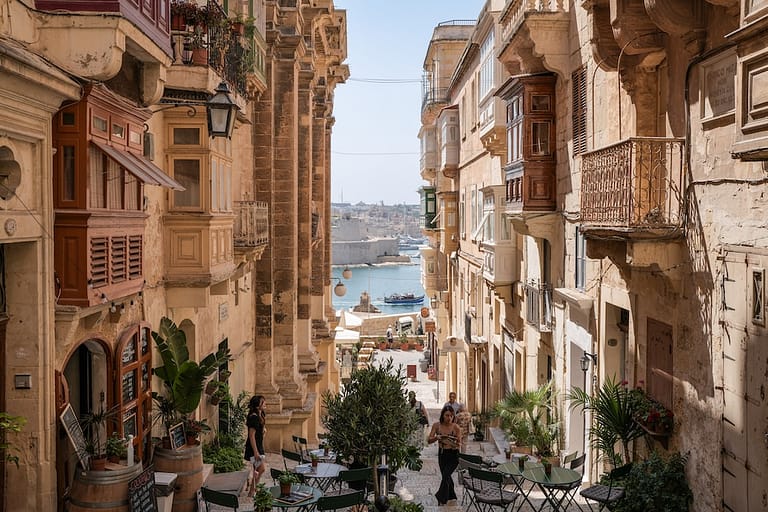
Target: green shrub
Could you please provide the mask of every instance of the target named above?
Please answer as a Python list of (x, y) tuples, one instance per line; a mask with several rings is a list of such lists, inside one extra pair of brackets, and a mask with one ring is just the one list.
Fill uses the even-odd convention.
[(220, 473), (238, 471), (244, 468), (243, 450), (238, 448), (230, 447), (220, 447), (212, 444), (208, 444), (203, 447), (203, 460), (205, 464), (214, 464), (214, 473)]
[(612, 510), (616, 512), (688, 512), (693, 496), (685, 477), (685, 466), (687, 458), (678, 453), (674, 453), (667, 459), (662, 458), (657, 452), (653, 452), (648, 459), (641, 462), (636, 462), (623, 485), (625, 489), (625, 496)]

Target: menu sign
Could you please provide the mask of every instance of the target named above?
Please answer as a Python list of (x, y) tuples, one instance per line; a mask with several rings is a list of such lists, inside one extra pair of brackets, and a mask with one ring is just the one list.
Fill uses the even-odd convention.
[(139, 475), (128, 483), (129, 508), (131, 512), (157, 512), (157, 505), (154, 490), (154, 471), (151, 465)]
[(88, 459), (89, 457), (86, 449), (86, 443), (83, 432), (77, 417), (70, 403), (66, 407), (60, 416), (60, 420), (73, 446), (83, 469), (89, 469)]

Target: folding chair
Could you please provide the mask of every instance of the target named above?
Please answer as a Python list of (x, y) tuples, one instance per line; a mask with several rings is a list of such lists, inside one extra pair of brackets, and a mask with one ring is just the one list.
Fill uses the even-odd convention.
[(598, 512), (604, 509), (610, 510), (612, 505), (624, 496), (624, 488), (615, 486), (615, 482), (623, 478), (628, 475), (631, 469), (631, 463), (614, 469), (609, 473), (608, 480), (608, 485), (600, 484), (596, 484), (580, 491), (581, 496), (584, 497), (591, 511), (593, 509), (590, 500), (599, 504)]
[(562, 462), (563, 467), (567, 467), (569, 463), (575, 459), (578, 455), (578, 451), (577, 451), (567, 454), (563, 457)]
[(485, 466), (485, 462), (483, 460), (481, 456), (472, 454), (464, 453), (458, 453), (459, 460), (464, 460), (468, 462), (482, 466)]
[(203, 496), (203, 500), (205, 503), (205, 509), (209, 512), (217, 512), (220, 510), (233, 510), (237, 512), (240, 505), (240, 500), (233, 494), (226, 492), (215, 491), (206, 487), (201, 487), (200, 490)]
[[(581, 479), (578, 481), (568, 485), (552, 485), (551, 487), (559, 490), (565, 493), (564, 504), (563, 510), (567, 510), (571, 503), (574, 503), (575, 495), (575, 490), (581, 486)], [(569, 460), (569, 468), (580, 473), (583, 477), (584, 466), (586, 455), (585, 453)], [(577, 507), (582, 510), (580, 505), (576, 503)]]
[(282, 449), (281, 452), (286, 470), (289, 469), (288, 465), (288, 461), (292, 461), (298, 464), (303, 463), (302, 456), (298, 453), (290, 451), (291, 450)]
[(473, 496), (474, 501), (479, 512), (490, 512), (495, 507), (499, 507), (505, 512), (513, 507), (520, 494), (515, 492), (504, 489), (504, 474), (495, 471), (491, 471), (469, 467), (468, 471), (471, 478), (473, 487), (478, 490), (474, 491)]
[(320, 512), (335, 510), (345, 509), (358, 506), (363, 504), (365, 495), (364, 491), (356, 491), (356, 492), (332, 496), (325, 496), (320, 497), (316, 505), (316, 510)]
[(323, 496), (329, 496), (347, 494), (362, 491), (364, 492), (364, 499), (366, 501), (373, 489), (372, 483), (373, 475), (373, 471), (372, 467), (366, 467), (362, 468), (350, 469), (340, 471), (336, 481), (337, 488), (326, 491)]
[(309, 453), (307, 439), (299, 436), (293, 435), (292, 439), (294, 443), (295, 452), (299, 453), (303, 462), (310, 462), (311, 460)]
[(479, 488), (475, 488), (474, 483), (469, 473), (469, 468), (483, 469), (482, 465), (466, 461), (468, 460), (459, 457), (457, 472), (459, 484), (463, 487), (463, 491), (460, 504), (463, 505), (468, 505), (473, 507), (479, 511), (479, 507), (474, 500), (474, 493), (479, 490)]

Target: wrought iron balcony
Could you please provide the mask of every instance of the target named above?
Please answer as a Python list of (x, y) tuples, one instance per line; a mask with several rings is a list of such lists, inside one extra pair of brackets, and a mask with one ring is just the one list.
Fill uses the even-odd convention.
[(256, 247), (268, 244), (269, 238), (268, 205), (264, 202), (254, 201), (236, 201), (233, 208), (235, 216), (233, 232), (234, 243), (235, 247)]
[(525, 295), (526, 321), (530, 324), (537, 328), (539, 332), (552, 332), (553, 322), (552, 289), (551, 284), (541, 283), (531, 281), (525, 285)]
[(424, 91), (422, 102), (422, 111), (423, 111), (432, 106), (438, 104), (447, 104), (449, 100), (448, 92), (448, 88), (431, 88), (427, 87)]
[(683, 198), (682, 194), (685, 165), (683, 139), (668, 138), (636, 137), (584, 154), (582, 159), (581, 210), (582, 229), (586, 232), (604, 232), (608, 234), (622, 234), (628, 238), (650, 238), (679, 233), (682, 223)]

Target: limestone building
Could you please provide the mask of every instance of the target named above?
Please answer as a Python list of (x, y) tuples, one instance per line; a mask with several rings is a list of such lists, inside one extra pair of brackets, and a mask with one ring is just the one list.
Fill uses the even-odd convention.
[[(0, 410), (25, 417), (28, 424), (13, 442), (20, 465), (4, 464), (0, 473), (0, 489), (27, 489), (2, 495), (3, 510), (63, 510), (75, 473), (78, 458), (58, 418), (69, 407), (77, 417), (103, 408), (117, 413), (104, 434), (132, 435), (136, 456), (146, 465), (151, 455), (152, 436), (162, 435), (154, 421), (151, 394), (161, 386), (151, 369), (161, 364), (150, 334), (166, 315), (186, 333), (191, 359), (198, 361), (222, 347), (231, 351), (229, 389), (266, 395), (270, 417), (270, 449), (278, 448), (294, 433), (313, 434), (317, 427), (316, 396), (333, 383), (330, 330), (330, 148), (334, 88), (346, 79), (346, 14), (329, 1), (236, 0), (183, 3), (164, 0), (137, 2), (79, 2), (42, 0), (7, 2), (0, 13), (0, 196), (2, 200), (2, 349)], [(214, 137), (208, 101), (218, 92), (235, 104), (229, 135)], [(194, 416), (226, 431), (217, 407), (204, 398)]]
[[(764, 510), (768, 470), (768, 401), (765, 396), (766, 348), (764, 275), (766, 262), (765, 190), (766, 122), (764, 105), (767, 3), (714, 0), (655, 2), (545, 2), (488, 0), (463, 48), (463, 58), (439, 61), (449, 91), (438, 112), (422, 119), (422, 142), (430, 130), (440, 130), (434, 119), (456, 115), (460, 142), (454, 170), (439, 161), (432, 171), (422, 163), (422, 176), (430, 180), (432, 199), (456, 195), (458, 229), (452, 227), (447, 209), (424, 210), (426, 230), (433, 232), (431, 254), (445, 265), (433, 276), (425, 260), (425, 283), (445, 283), (438, 307), (446, 309), (437, 342), (458, 338), (468, 346), (456, 355), (445, 348), (446, 369), (457, 361), (457, 391), (476, 409), (510, 386), (526, 390), (552, 378), (560, 391), (579, 386), (593, 391), (609, 378), (640, 386), (675, 413), (674, 433), (652, 442), (655, 448), (689, 454), (688, 479), (695, 497), (693, 510)], [(463, 95), (458, 92), (464, 76), (482, 77), (482, 39), (490, 12), (494, 21), (494, 56), (504, 71), (489, 91), (478, 85)], [(563, 451), (590, 450), (584, 439), (583, 417), (562, 405)], [(499, 134), (480, 135), (485, 154), (472, 145), (472, 129), (482, 132), (483, 120), (472, 115), (496, 100), (503, 103)], [(462, 383), (461, 359), (471, 368), (475, 340), (489, 348)], [(476, 257), (479, 282), (469, 287), (462, 255)], [(443, 143), (437, 134), (436, 145), (421, 144), (424, 158)], [(509, 282), (498, 279), (497, 269), (513, 268)], [(590, 463), (589, 479), (596, 480), (600, 467)], [(486, 182), (473, 201), (470, 186)], [(484, 317), (467, 326), (467, 320), (482, 310)], [(434, 36), (426, 55), (431, 56), (439, 42)], [(499, 341), (492, 323), (502, 318)], [(489, 294), (469, 302), (478, 288)], [(427, 73), (436, 66), (428, 57), (424, 64)], [(451, 246), (451, 229), (455, 229), (458, 247)], [(637, 452), (645, 451), (645, 443), (635, 443)], [(476, 332), (479, 322), (492, 327)]]

